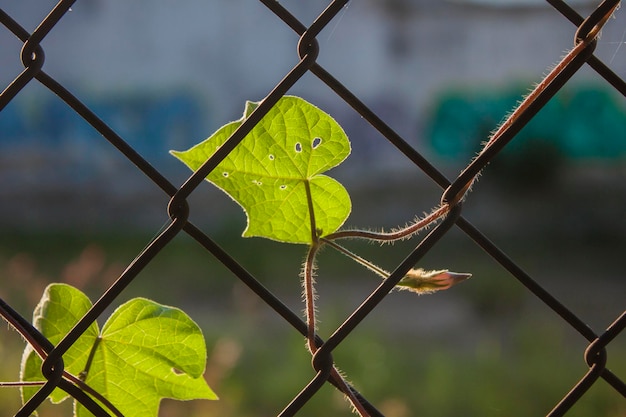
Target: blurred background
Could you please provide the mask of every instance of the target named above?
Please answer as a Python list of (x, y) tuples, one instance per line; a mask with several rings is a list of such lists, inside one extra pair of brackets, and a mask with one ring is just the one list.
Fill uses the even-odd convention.
[[(120, 1), (79, 0), (42, 42), (45, 55), (44, 71), (65, 86), (178, 187), (191, 173), (167, 151), (184, 150), (206, 138), (220, 126), (241, 116), (245, 100), (261, 100), (298, 61), (296, 34), (259, 2), (251, 0)], [(587, 371), (582, 355), (588, 343), (459, 230), (454, 229), (423, 260), (420, 267), (473, 273), (472, 279), (444, 293), (421, 297), (402, 292), (391, 294), (333, 354), (354, 385), (387, 416), (544, 416)], [(318, 36), (320, 63), (452, 181), (501, 121), (573, 44), (576, 27), (542, 0), (364, 0), (351, 2)], [(599, 334), (624, 310), (626, 230), (626, 101), (589, 67), (584, 67), (486, 169), (464, 205), (464, 216)], [(0, 114), (0, 295), (28, 319), (48, 282), (70, 282), (96, 300), (167, 222), (167, 196), (57, 97), (33, 80)], [(221, 401), (163, 402), (162, 416), (264, 416), (277, 414), (313, 376), (303, 338), (190, 238), (180, 235), (136, 278), (119, 302), (140, 295), (185, 309), (203, 328), (210, 352), (206, 377)], [(353, 212), (346, 225), (379, 229), (403, 225), (439, 204), (442, 190), (313, 75), (308, 74), (290, 90), (331, 114), (343, 127), (352, 141), (353, 155), (330, 173), (344, 184), (353, 198)], [(244, 212), (224, 194), (206, 182), (190, 196), (191, 219), (296, 312), (302, 310), (299, 274), (306, 247), (240, 237), (246, 223)], [(327, 338), (380, 282), (359, 266), (327, 250), (318, 259), (320, 334)], [(626, 13), (619, 9), (604, 29), (595, 54), (622, 78), (626, 78)], [(625, 416), (625, 399), (601, 380), (572, 408), (571, 416)], [(31, 33), (56, 3), (48, 0), (3, 0), (1, 8)], [(0, 29), (0, 88), (4, 89), (23, 69), (20, 59), (21, 42), (5, 28)], [(393, 269), (419, 242), (415, 239), (388, 247), (349, 242), (350, 248), (387, 269)], [(0, 381), (17, 381), (23, 340), (4, 326), (0, 328)], [(347, 403), (328, 386), (299, 415), (350, 415)], [(280, 3), (307, 25), (329, 4), (325, 0), (284, 0)], [(626, 336), (621, 334), (608, 349), (608, 368), (626, 379)], [(19, 408), (19, 392), (13, 388), (0, 388), (0, 403)], [(584, 17), (596, 7), (596, 1), (581, 0), (569, 2)], [(41, 416), (68, 415), (68, 405), (43, 407)]]

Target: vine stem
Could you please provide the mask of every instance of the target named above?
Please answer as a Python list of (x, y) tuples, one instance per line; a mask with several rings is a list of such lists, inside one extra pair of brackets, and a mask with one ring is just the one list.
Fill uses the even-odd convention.
[[(315, 264), (316, 255), (320, 247), (320, 237), (321, 232), (317, 229), (312, 195), (309, 181), (304, 182), (307, 199), (310, 223), (311, 237), (312, 243), (307, 254), (303, 270), (303, 288), (305, 303), (307, 330), (307, 343), (309, 351), (313, 355), (317, 352), (318, 348), (316, 344), (317, 326), (315, 300), (316, 296), (314, 284)], [(362, 417), (370, 417), (367, 411), (356, 397), (346, 381), (333, 364), (330, 375), (337, 383), (341, 390), (348, 398), (354, 407)]]
[(0, 382), (0, 387), (17, 387), (36, 386), (41, 386), (45, 384), (47, 382), (43, 381), (12, 381), (10, 382)]
[[(317, 332), (315, 299), (316, 297), (314, 286), (315, 262), (316, 255), (320, 248), (322, 241), (318, 238), (316, 232), (314, 241), (310, 247), (304, 264), (303, 273), (303, 281), (307, 327), (307, 345), (310, 352), (313, 356), (317, 352), (318, 348), (316, 341)], [(369, 413), (360, 402), (339, 370), (333, 365), (330, 375), (337, 383), (340, 389), (347, 397), (356, 411), (363, 417), (369, 417)]]
[(310, 246), (303, 269), (303, 287), (305, 303), (307, 327), (307, 339), (309, 351), (312, 353), (316, 353), (317, 347), (315, 342), (317, 329), (316, 318), (316, 311), (315, 300), (316, 296), (315, 292), (314, 283), (315, 259), (319, 246), (319, 242), (315, 242)]
[(308, 210), (309, 214), (311, 235), (311, 245), (309, 248), (303, 270), (303, 287), (305, 303), (307, 327), (307, 339), (310, 352), (314, 353), (316, 349), (315, 341), (316, 335), (316, 316), (314, 279), (315, 259), (319, 246), (319, 235), (317, 229), (312, 196), (309, 182), (305, 180), (304, 184), (307, 197)]
[[(477, 160), (482, 157), (491, 147), (496, 145), (507, 131), (525, 114), (531, 114), (536, 110), (531, 110), (532, 107), (546, 90), (574, 61), (589, 45), (596, 41), (599, 36), (604, 25), (620, 6), (621, 2), (617, 2), (611, 8), (607, 10), (594, 26), (586, 33), (584, 38), (578, 38), (578, 31), (575, 45), (533, 89), (509, 115), (506, 119), (488, 139), (479, 153), (465, 171), (469, 171)], [(474, 183), (480, 174), (480, 169), (457, 191), (447, 203), (451, 205), (455, 204), (463, 199)], [(579, 26), (579, 32), (585, 25), (586, 21)], [(600, 8), (604, 5), (604, 1), (600, 6)], [(507, 143), (503, 141), (502, 146)], [(464, 176), (462, 173), (459, 179)], [(596, 8), (596, 13), (600, 10)]]
[(449, 212), (450, 207), (447, 203), (438, 207), (429, 214), (422, 218), (419, 218), (408, 226), (389, 232), (379, 232), (356, 229), (343, 230), (324, 236), (325, 243), (338, 239), (351, 239), (349, 238), (363, 239), (385, 243), (389, 243), (410, 238), (415, 234), (430, 226)]

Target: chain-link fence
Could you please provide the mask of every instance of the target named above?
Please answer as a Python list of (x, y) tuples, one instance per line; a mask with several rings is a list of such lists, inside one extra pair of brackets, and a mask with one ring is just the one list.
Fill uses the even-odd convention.
[[(23, 43), (20, 59), (24, 69), (1, 93), (0, 112), (31, 83), (39, 83), (58, 97), (171, 198), (167, 209), (171, 220), (166, 226), (135, 259), (63, 340), (54, 347), (23, 317), (11, 307), (11, 300), (1, 300), (0, 312), (5, 319), (24, 334), (30, 335), (29, 341), (47, 354), (43, 367), (43, 373), (49, 381), (14, 415), (27, 416), (34, 412), (56, 387), (63, 389), (97, 416), (108, 416), (109, 412), (96, 402), (79, 386), (63, 378), (62, 356), (96, 319), (113, 304), (140, 272), (179, 234), (187, 234), (195, 240), (289, 324), (303, 335), (307, 336), (307, 324), (278, 297), (269, 290), (208, 235), (189, 221), (189, 199), (209, 173), (233, 150), (275, 104), (282, 97), (307, 74), (311, 74), (325, 84), (407, 158), (443, 190), (441, 205), (448, 214), (412, 251), (387, 279), (325, 340), (317, 339), (318, 349), (314, 356), (312, 378), (278, 415), (285, 416), (295, 415), (328, 381), (342, 391), (347, 389), (331, 371), (334, 365), (332, 353), (361, 322), (388, 294), (401, 277), (422, 258), (455, 226), (467, 235), (527, 289), (588, 342), (584, 355), (588, 370), (555, 405), (549, 416), (563, 416), (595, 384), (607, 384), (614, 389), (616, 396), (626, 396), (626, 382), (610, 370), (610, 344), (626, 327), (626, 314), (622, 313), (602, 333), (590, 328), (583, 317), (577, 316), (527, 273), (479, 230), (462, 216), (464, 196), (482, 169), (494, 159), (520, 131), (581, 68), (587, 66), (593, 69), (615, 90), (626, 97), (626, 82), (593, 54), (599, 33), (619, 5), (619, 0), (605, 0), (586, 17), (580, 15), (563, 0), (547, 0), (550, 5), (571, 22), (575, 41), (573, 47), (518, 106), (502, 125), (491, 135), (483, 149), (452, 182), (353, 93), (317, 62), (320, 49), (316, 36), (337, 17), (349, 0), (335, 0), (307, 27), (279, 2), (271, 0), (258, 0), (276, 15), (278, 24), (287, 26), (298, 35), (297, 49), (298, 62), (267, 95), (258, 107), (232, 135), (223, 146), (179, 187), (175, 185), (103, 121), (82, 101), (45, 71), (45, 55), (41, 43), (64, 19), (74, 0), (61, 0), (30, 34), (11, 16), (0, 8), (0, 23)], [(354, 390), (354, 395), (370, 416), (384, 415), (361, 394)]]

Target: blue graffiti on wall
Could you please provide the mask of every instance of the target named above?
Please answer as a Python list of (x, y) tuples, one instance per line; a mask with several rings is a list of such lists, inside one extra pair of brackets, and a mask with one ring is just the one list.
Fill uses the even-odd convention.
[[(116, 150), (92, 127), (56, 96), (14, 100), (0, 113), (0, 152), (6, 157), (13, 155), (18, 158), (37, 153), (45, 156), (42, 162), (53, 165), (59, 161), (70, 161), (74, 171), (78, 170), (87, 175), (93, 174), (94, 169), (107, 158), (120, 158)], [(171, 159), (167, 152), (171, 149), (183, 149), (205, 138), (209, 130), (208, 121), (201, 100), (189, 93), (176, 93), (161, 95), (154, 93), (131, 93), (120, 96), (102, 97), (92, 97), (85, 100), (87, 106), (140, 154), (152, 163)], [(28, 158), (23, 158), (27, 164)]]

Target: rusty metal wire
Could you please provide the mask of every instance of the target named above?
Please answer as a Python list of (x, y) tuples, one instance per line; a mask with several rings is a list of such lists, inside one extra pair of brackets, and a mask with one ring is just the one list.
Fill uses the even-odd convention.
[[(626, 397), (626, 382), (607, 368), (609, 344), (626, 328), (626, 312), (621, 314), (603, 333), (598, 334), (522, 269), (480, 231), (461, 215), (466, 191), (481, 171), (567, 82), (586, 63), (602, 77), (617, 91), (626, 97), (626, 82), (593, 54), (599, 30), (619, 4), (619, 0), (604, 0), (586, 19), (561, 0), (546, 0), (550, 5), (576, 26), (574, 47), (517, 108), (508, 119), (490, 138), (481, 153), (468, 164), (458, 177), (451, 181), (347, 88), (317, 62), (319, 47), (316, 37), (338, 14), (350, 0), (335, 0), (307, 27), (276, 0), (259, 0), (298, 36), (297, 51), (299, 61), (269, 93), (219, 150), (179, 187), (174, 185), (72, 93), (44, 71), (45, 57), (41, 42), (63, 19), (75, 0), (61, 0), (31, 34), (1, 8), (0, 23), (23, 43), (20, 59), (24, 69), (0, 94), (0, 112), (30, 83), (36, 81), (55, 94), (130, 161), (170, 198), (167, 209), (170, 219), (167, 225), (134, 260), (60, 343), (55, 347), (4, 300), (0, 300), (0, 314), (46, 357), (42, 370), (48, 382), (14, 415), (22, 417), (31, 415), (56, 387), (65, 390), (96, 416), (120, 415), (116, 410), (107, 409), (93, 400), (88, 387), (63, 377), (63, 356), (84, 331), (112, 304), (154, 257), (180, 233), (188, 234), (217, 259), (298, 332), (306, 336), (307, 324), (210, 237), (189, 221), (189, 198), (204, 179), (244, 138), (282, 96), (306, 74), (311, 73), (330, 88), (386, 139), (442, 189), (442, 205), (449, 207), (447, 215), (413, 250), (396, 269), (335, 331), (327, 340), (317, 339), (318, 349), (312, 360), (315, 376), (278, 415), (293, 416), (328, 382), (341, 389), (342, 385), (330, 375), (334, 364), (332, 352), (387, 295), (397, 282), (452, 228), (456, 225), (526, 288), (589, 342), (584, 355), (588, 370), (548, 415), (563, 416), (601, 378), (619, 394)], [(384, 415), (357, 391), (350, 387), (371, 417)]]

